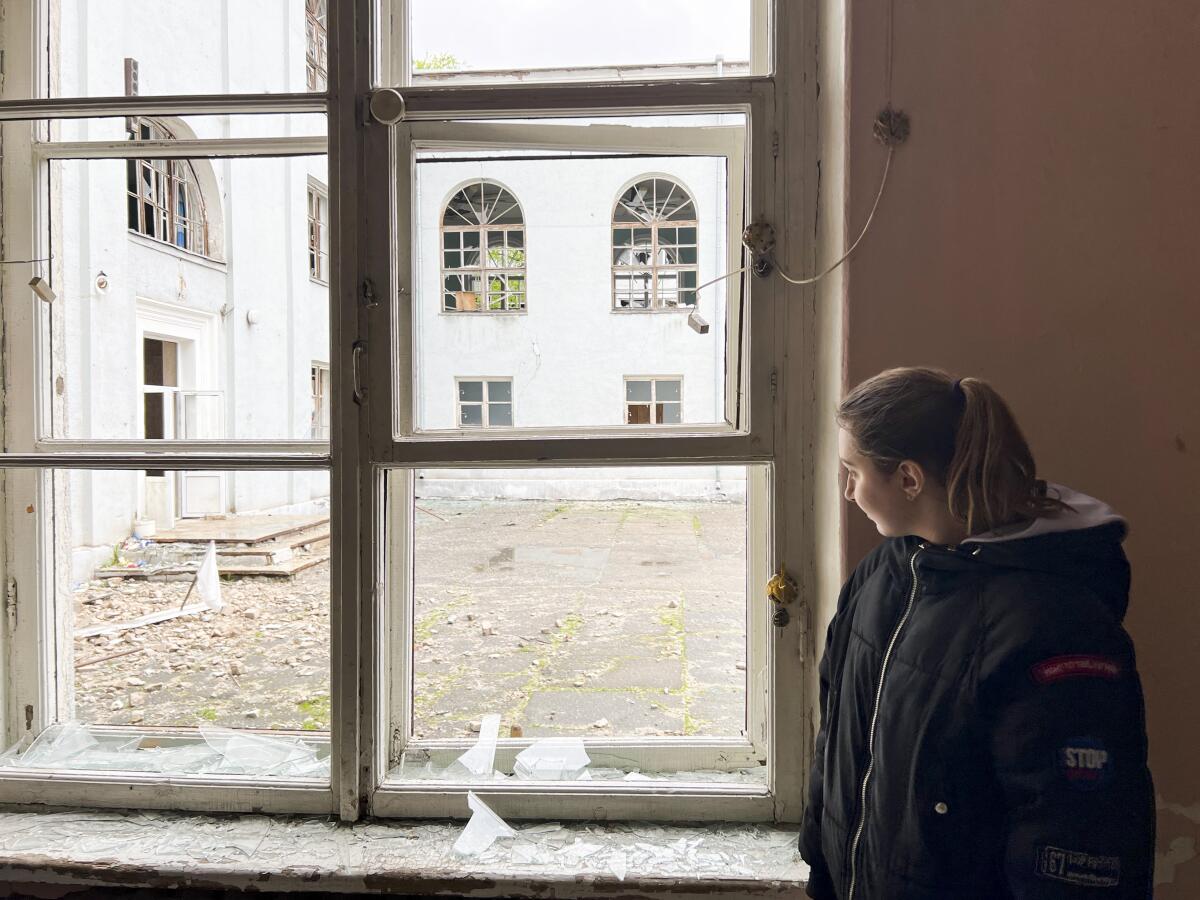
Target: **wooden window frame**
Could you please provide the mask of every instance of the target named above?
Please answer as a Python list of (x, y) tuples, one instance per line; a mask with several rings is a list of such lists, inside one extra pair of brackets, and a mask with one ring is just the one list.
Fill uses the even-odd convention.
[(684, 379), (682, 375), (637, 375), (633, 376), (625, 376), (623, 381), (624, 389), (624, 415), (623, 420), (627, 425), (642, 424), (630, 422), (630, 407), (636, 405), (646, 405), (641, 401), (632, 401), (628, 399), (628, 386), (630, 382), (649, 382), (651, 389), (651, 397), (649, 403), (651, 421), (645, 424), (656, 426), (679, 423), (664, 423), (659, 420), (658, 401), (657, 397), (658, 385), (665, 382), (676, 382), (679, 386), (679, 401), (665, 401), (678, 404), (680, 409), (680, 423), (683, 419), (683, 385)]
[[(755, 75), (721, 80), (432, 86), (409, 83), (406, 0), (350, 0), (329, 5), (328, 90), (322, 94), (48, 98), (34, 49), (47, 46), (44, 18), (31, 3), (10, 6), (4, 39), (6, 74), (0, 117), (5, 123), (5, 231), (10, 258), (41, 258), (47, 194), (23, 197), (30, 170), (52, 158), (130, 158), (129, 145), (44, 143), (37, 122), (64, 117), (326, 112), (329, 117), (331, 224), (330, 294), (346, 300), (331, 306), (332, 442), (165, 442), (151, 450), (143, 442), (65, 441), (42, 438), (44, 406), (58, 402), (40, 383), (46, 368), (40, 337), (51, 320), (22, 293), (30, 272), (11, 265), (3, 271), (10, 393), (6, 421), (6, 531), (11, 538), (30, 530), (19, 512), (47, 501), (59, 469), (330, 470), (334, 527), (331, 624), (333, 773), (327, 787), (243, 778), (169, 780), (113, 774), (0, 772), (0, 801), (281, 813), (332, 813), (350, 822), (364, 815), (462, 815), (465, 789), (394, 790), (385, 785), (391, 732), (392, 660), (373, 649), (385, 646), (391, 625), (388, 560), (404, 562), (403, 508), (389, 505), (385, 481), (410, 485), (415, 468), (527, 464), (534, 458), (552, 466), (750, 464), (766, 473), (749, 488), (761, 504), (784, 498), (770, 522), (750, 536), (751, 553), (810, 582), (812, 539), (803, 486), (814, 468), (802, 449), (820, 411), (811, 391), (818, 355), (811, 289), (754, 279), (741, 366), (729, 366), (730, 396), (738, 398), (732, 428), (572, 433), (559, 429), (540, 434), (419, 435), (392, 379), (411, 362), (411, 244), (395, 235), (411, 235), (411, 180), (397, 170), (417, 124), (458, 120), (745, 110), (750, 117), (748, 216), (772, 222), (793, 271), (813, 270), (817, 256), (811, 238), (816, 201), (816, 12), (809, 5), (752, 0), (759, 20), (773, 20), (772, 40), (755, 35)], [(522, 816), (694, 819), (795, 821), (800, 814), (812, 734), (790, 699), (812, 681), (811, 629), (803, 598), (785, 628), (760, 631), (766, 702), (754, 740), (772, 749), (766, 787), (624, 785), (601, 791), (570, 784), (525, 789), (487, 788), (482, 795), (509, 795)], [(49, 674), (56, 638), (38, 598), (53, 536), (34, 535), (37, 553), (18, 549), (5, 579), (21, 602), (0, 664), (9, 675), (0, 728), (13, 734), (45, 724), (57, 689)], [(324, 141), (283, 137), (246, 140), (183, 141), (155, 153), (177, 158), (324, 152)], [(383, 127), (364, 112), (380, 83), (398, 86), (406, 102), (403, 124)], [(768, 608), (758, 590), (750, 602), (757, 617)]]

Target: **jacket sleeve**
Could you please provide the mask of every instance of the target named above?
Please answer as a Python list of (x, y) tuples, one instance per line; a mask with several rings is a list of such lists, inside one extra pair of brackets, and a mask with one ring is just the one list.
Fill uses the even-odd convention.
[[(994, 771), (1005, 804), (1004, 865), (1011, 895), (1018, 900), (1053, 900), (1096, 895), (1121, 900), (1152, 897), (1154, 799), (1146, 758), (1146, 734), (1142, 695), (1130, 638), (1106, 610), (1084, 598), (1042, 597), (1016, 601), (1017, 610), (990, 631), (979, 672), (981, 697)], [(1051, 619), (1043, 610), (1059, 607)], [(1063, 604), (1076, 607), (1064, 616)]]

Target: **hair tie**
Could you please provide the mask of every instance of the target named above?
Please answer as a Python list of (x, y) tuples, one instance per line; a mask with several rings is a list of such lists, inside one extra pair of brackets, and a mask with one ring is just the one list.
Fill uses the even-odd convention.
[(965, 397), (965, 392), (962, 387), (962, 379), (956, 379), (952, 386), (952, 391), (956, 394)]

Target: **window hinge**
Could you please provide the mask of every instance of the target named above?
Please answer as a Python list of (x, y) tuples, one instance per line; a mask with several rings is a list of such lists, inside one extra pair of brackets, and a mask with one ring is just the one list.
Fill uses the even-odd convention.
[(772, 368), (769, 379), (770, 387), (770, 396), (772, 401), (775, 401), (777, 395), (778, 385), (778, 373), (777, 368)]
[(362, 341), (358, 341), (353, 344), (352, 353), (353, 395), (356, 403), (362, 405), (365, 400), (366, 387), (365, 372), (366, 343)]
[(9, 578), (7, 582), (5, 600), (8, 624), (11, 633), (15, 633), (17, 622), (18, 586), (15, 578)]
[(773, 158), (778, 158), (779, 154), (779, 145), (780, 147), (779, 133), (776, 131), (772, 133), (772, 141), (771, 146)]

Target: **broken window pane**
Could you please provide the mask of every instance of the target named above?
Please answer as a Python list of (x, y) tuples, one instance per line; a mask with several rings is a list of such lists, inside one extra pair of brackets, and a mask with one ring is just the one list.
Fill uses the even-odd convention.
[[(678, 183), (665, 178), (650, 177), (631, 185), (619, 197), (613, 213), (613, 304), (616, 309), (647, 309), (692, 306), (697, 302), (695, 292), (680, 290), (697, 285), (696, 208), (690, 194)], [(627, 223), (641, 223), (650, 227), (630, 228)]]
[(499, 714), (502, 749), (495, 766), (511, 778), (517, 750), (540, 738), (620, 738), (741, 736), (746, 726), (747, 528), (747, 480), (754, 467), (740, 466), (585, 468), (581, 469), (423, 470), (416, 472), (413, 523), (413, 721), (401, 724), (421, 747), (478, 734), (487, 715)]
[[(453, 194), (442, 213), (443, 310), (450, 312), (473, 312), (518, 311), (525, 309), (525, 261), (523, 219), (520, 204), (507, 189), (497, 184), (483, 180), (470, 182)], [(479, 297), (486, 270), (487, 297), (481, 303)]]
[(61, 470), (41, 473), (8, 471), (8, 490), (38, 498), (29, 508), (51, 511), (43, 522), (60, 565), (43, 568), (45, 611), (59, 637), (57, 731), (50, 729), (37, 739), (42, 750), (13, 763), (56, 767), (178, 772), (238, 773), (328, 778), (329, 683), (329, 491), (326, 471), (162, 471), (151, 477), (140, 471)]
[(657, 0), (653, 3), (620, 0), (600, 5), (542, 2), (538, 0), (508, 0), (502, 16), (495, 15), (495, 6), (487, 0), (412, 0), (410, 49), (414, 84), (433, 84), (681, 78), (706, 78), (753, 74), (750, 63), (752, 24), (751, 3), (716, 0)]
[[(327, 200), (312, 185), (326, 176), (323, 157), (52, 161), (47, 172), (58, 214), (48, 218), (48, 236), (55, 258), (47, 273), (56, 292), (70, 302), (38, 305), (44, 367), (39, 384), (44, 398), (46, 437), (68, 439), (310, 440), (314, 434), (311, 361), (329, 359)], [(148, 232), (142, 226), (159, 227), (157, 213), (128, 218), (126, 176), (130, 166), (144, 174), (165, 164), (185, 165), (204, 202), (188, 206), (186, 228)], [(167, 193), (181, 185), (163, 176)], [(169, 237), (183, 235), (182, 245)]]
[[(325, 90), (327, 69), (326, 0), (257, 0), (253, 3), (227, 3), (222, 0), (197, 0), (184, 4), (172, 4), (167, 16), (161, 4), (145, 0), (107, 0), (102, 4), (80, 0), (61, 0), (51, 5), (50, 25), (56, 38), (42, 57), (52, 97), (256, 93), (299, 93)], [(252, 54), (253, 65), (235, 63), (249, 59)]]

